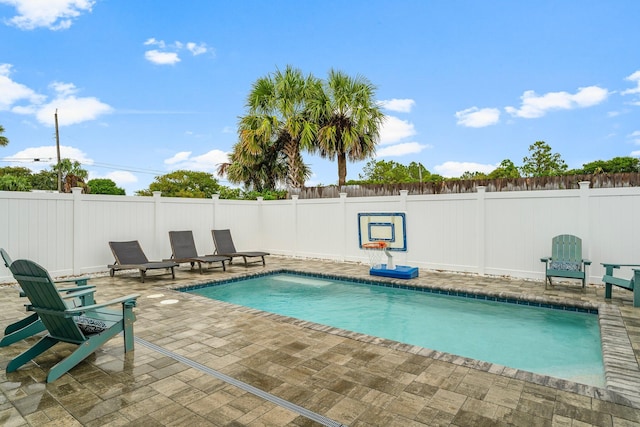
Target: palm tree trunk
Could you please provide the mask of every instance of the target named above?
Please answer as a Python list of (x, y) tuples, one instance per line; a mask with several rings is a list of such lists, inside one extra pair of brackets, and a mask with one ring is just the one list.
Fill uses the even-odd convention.
[(300, 170), (299, 168), (301, 159), (300, 158), (299, 145), (297, 141), (291, 138), (285, 143), (284, 150), (287, 160), (288, 165), (287, 178), (288, 185), (292, 188), (299, 188), (302, 186), (299, 179), (300, 177)]
[(338, 185), (341, 186), (345, 185), (346, 181), (347, 169), (346, 152), (345, 154), (344, 152), (337, 155), (339, 180)]

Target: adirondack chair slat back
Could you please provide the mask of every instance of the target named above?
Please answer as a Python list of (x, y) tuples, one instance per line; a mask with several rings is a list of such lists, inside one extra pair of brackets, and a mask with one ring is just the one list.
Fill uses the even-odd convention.
[(193, 237), (193, 233), (190, 231), (170, 231), (169, 233), (173, 254), (176, 259), (196, 258), (198, 255)]
[(54, 337), (63, 337), (68, 341), (84, 342), (86, 339), (76, 324), (72, 317), (64, 317), (64, 311), (68, 308), (55, 286), (54, 282), (45, 269), (39, 265), (29, 260), (18, 260), (13, 262), (10, 268), (14, 276), (29, 299), (33, 307), (37, 309), (46, 309), (56, 313), (52, 313), (38, 312), (39, 316), (49, 332)]
[(580, 263), (582, 260), (582, 243), (579, 237), (571, 235), (560, 235), (554, 237), (552, 241), (552, 260), (560, 262), (569, 262)]

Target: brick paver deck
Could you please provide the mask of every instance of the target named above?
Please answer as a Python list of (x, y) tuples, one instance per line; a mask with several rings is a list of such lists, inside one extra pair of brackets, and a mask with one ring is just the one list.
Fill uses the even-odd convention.
[[(609, 354), (606, 389), (591, 387), (385, 340), (252, 310), (173, 290), (191, 284), (279, 269), (368, 278), (368, 267), (360, 264), (290, 259), (272, 256), (267, 258), (267, 267), (234, 265), (225, 272), (215, 268), (201, 275), (186, 265), (176, 271), (176, 279), (152, 271), (144, 284), (139, 282), (137, 272), (124, 272), (92, 278), (99, 301), (135, 292), (139, 294), (135, 332), (137, 339), (135, 351), (124, 355), (121, 338), (115, 338), (56, 382), (44, 384), (45, 372), (73, 347), (62, 344), (11, 374), (4, 372), (8, 361), (34, 343), (36, 337), (0, 349), (0, 426), (74, 426), (164, 425), (217, 426), (304, 426), (321, 424), (283, 405), (212, 375), (212, 370), (342, 425), (358, 426), (623, 426), (640, 425), (640, 320), (640, 308), (631, 307), (631, 292), (615, 289), (613, 301), (604, 303), (604, 287), (590, 285), (585, 293), (575, 284), (559, 285), (548, 291), (541, 282), (422, 271), (419, 278), (401, 282), (445, 289), (455, 289), (513, 297), (599, 307), (604, 344)], [(0, 328), (25, 316), (22, 301), (12, 286), (0, 286)]]

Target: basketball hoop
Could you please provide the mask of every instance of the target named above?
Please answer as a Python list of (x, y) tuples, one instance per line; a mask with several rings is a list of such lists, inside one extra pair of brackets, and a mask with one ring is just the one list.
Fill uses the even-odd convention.
[(382, 268), (382, 262), (384, 251), (388, 246), (386, 242), (382, 241), (378, 241), (374, 242), (370, 242), (361, 244), (362, 249), (366, 251), (368, 255), (369, 259), (369, 263), (371, 268), (379, 269)]

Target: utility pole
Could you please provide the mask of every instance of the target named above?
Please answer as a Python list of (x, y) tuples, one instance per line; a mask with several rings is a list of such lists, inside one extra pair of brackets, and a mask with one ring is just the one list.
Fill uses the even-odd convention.
[(62, 192), (62, 173), (60, 164), (61, 162), (60, 149), (59, 136), (58, 121), (57, 108), (54, 115), (55, 121), (56, 146), (57, 150), (57, 188), (59, 193)]

